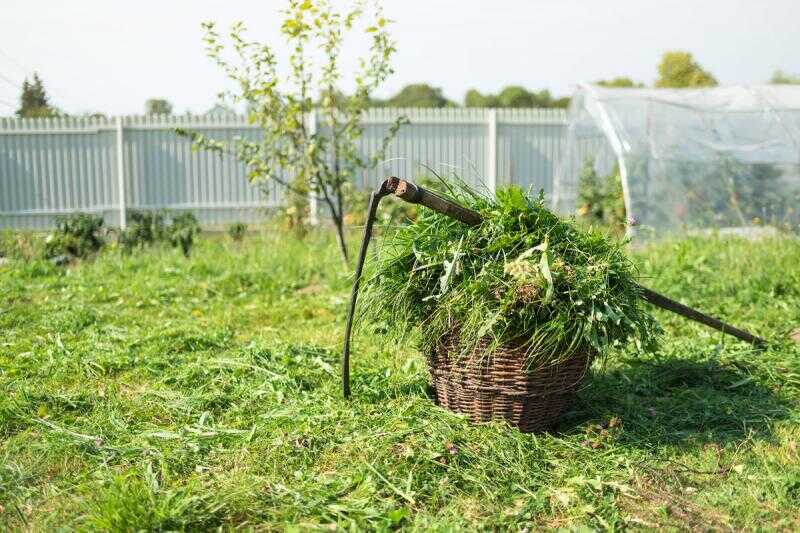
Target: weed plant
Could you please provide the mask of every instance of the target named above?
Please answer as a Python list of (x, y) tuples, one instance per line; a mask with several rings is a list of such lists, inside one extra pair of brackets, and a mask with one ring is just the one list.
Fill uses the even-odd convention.
[(118, 236), (118, 243), (121, 249), (126, 253), (130, 253), (137, 248), (142, 248), (164, 240), (167, 234), (166, 217), (166, 213), (159, 211), (146, 211), (130, 210), (127, 215), (128, 219), (126, 229), (120, 232)]
[(66, 256), (74, 258), (85, 258), (101, 249), (105, 244), (102, 232), (104, 224), (103, 218), (99, 216), (81, 213), (58, 218), (56, 222), (56, 228), (46, 239), (44, 249), (45, 258), (54, 258), (60, 256)]
[(240, 222), (236, 222), (231, 224), (227, 228), (227, 233), (230, 238), (235, 242), (241, 242), (244, 238), (247, 233), (248, 227), (246, 223)]
[(173, 247), (180, 248), (185, 256), (189, 256), (193, 244), (200, 230), (198, 221), (193, 213), (187, 212), (174, 215), (164, 211), (131, 211), (128, 216), (128, 227), (118, 233), (118, 245), (122, 251), (129, 254), (138, 249), (164, 242), (170, 243)]
[(578, 189), (577, 208), (576, 212), (579, 221), (586, 223), (587, 225), (604, 226), (616, 234), (623, 234), (627, 226), (626, 212), (619, 166), (615, 165), (611, 173), (603, 178), (598, 175), (593, 163), (590, 159), (584, 165), (581, 171)]
[(188, 258), (190, 256), (191, 250), (197, 236), (200, 232), (199, 224), (194, 214), (190, 212), (185, 212), (174, 216), (168, 229), (169, 240), (173, 247), (180, 248), (184, 256)]

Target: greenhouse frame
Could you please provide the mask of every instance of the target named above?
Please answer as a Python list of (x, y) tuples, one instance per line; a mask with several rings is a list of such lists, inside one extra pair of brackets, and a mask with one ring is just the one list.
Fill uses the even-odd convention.
[(582, 191), (587, 179), (603, 176), (618, 180), (621, 186), (629, 234), (645, 237), (679, 233), (717, 231), (748, 235), (789, 231), (798, 233), (800, 221), (800, 86), (780, 85), (721, 87), (697, 89), (619, 89), (583, 84), (574, 95), (569, 112), (565, 150), (554, 177), (553, 203), (558, 212), (572, 214), (581, 209)]

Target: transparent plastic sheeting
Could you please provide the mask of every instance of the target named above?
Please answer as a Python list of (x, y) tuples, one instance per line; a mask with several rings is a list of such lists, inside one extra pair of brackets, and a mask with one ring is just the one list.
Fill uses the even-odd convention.
[(800, 86), (779, 85), (698, 89), (613, 89), (584, 85), (575, 93), (569, 112), (565, 151), (555, 174), (553, 201), (558, 212), (573, 214), (578, 207), (581, 176), (591, 164), (599, 177), (619, 171), (630, 229), (638, 236), (718, 230), (746, 235), (784, 231), (799, 232), (800, 218)]

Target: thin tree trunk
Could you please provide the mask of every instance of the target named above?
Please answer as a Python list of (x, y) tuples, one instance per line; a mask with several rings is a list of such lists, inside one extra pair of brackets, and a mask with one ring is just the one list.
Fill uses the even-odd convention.
[(339, 216), (334, 216), (333, 218), (336, 229), (337, 234), (337, 238), (343, 258), (345, 264), (348, 264), (349, 257), (346, 242), (346, 238), (344, 230), (343, 219)]
[[(345, 262), (347, 264), (348, 258), (345, 235), (344, 218), (344, 210), (341, 185), (337, 183), (336, 190), (334, 191), (337, 207), (336, 211), (339, 215), (334, 219), (335, 225), (336, 223), (337, 234)], [(337, 162), (336, 168), (338, 173), (339, 166)]]
[(342, 190), (340, 178), (339, 146), (338, 148), (339, 140), (336, 130), (336, 126), (335, 115), (332, 115), (332, 142), (334, 166), (334, 192), (336, 204), (336, 209), (331, 205), (332, 214), (336, 228), (338, 240), (345, 264), (348, 264), (348, 256), (344, 226), (344, 210), (342, 200)]
[(335, 226), (338, 241), (344, 262), (347, 264), (349, 258), (346, 243), (346, 238), (344, 230), (343, 214), (329, 194), (325, 186), (321, 184), (320, 188), (323, 195), (323, 199), (330, 209), (332, 218)]

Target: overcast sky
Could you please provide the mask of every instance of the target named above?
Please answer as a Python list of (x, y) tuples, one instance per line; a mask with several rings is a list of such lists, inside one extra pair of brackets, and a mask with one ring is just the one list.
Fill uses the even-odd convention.
[[(568, 94), (578, 82), (625, 75), (652, 84), (660, 54), (669, 49), (688, 50), (724, 84), (751, 84), (766, 81), (777, 68), (800, 75), (800, 0), (386, 0), (386, 14), (396, 21), (392, 29), (399, 48), (394, 64), (396, 72), (379, 94), (385, 97), (409, 82), (426, 82), (442, 88), (447, 97), (461, 102), (467, 88), (493, 92), (506, 85), (519, 84), (533, 89), (548, 88), (556, 95)], [(280, 0), (0, 0), (0, 115), (9, 114), (18, 106), (19, 86), (26, 75), (35, 70), (42, 75), (53, 102), (67, 112), (141, 113), (147, 97), (163, 97), (173, 102), (176, 111), (204, 112), (212, 106), (226, 81), (202, 53), (200, 21), (217, 20), (224, 29), (234, 20), (244, 20), (256, 38), (279, 44)], [(363, 52), (357, 41), (347, 52)]]

